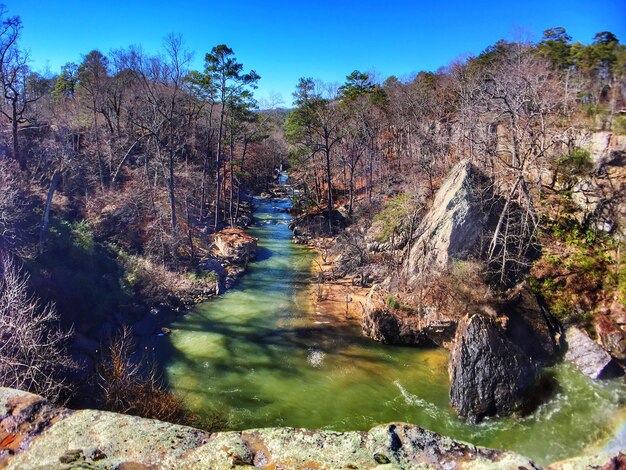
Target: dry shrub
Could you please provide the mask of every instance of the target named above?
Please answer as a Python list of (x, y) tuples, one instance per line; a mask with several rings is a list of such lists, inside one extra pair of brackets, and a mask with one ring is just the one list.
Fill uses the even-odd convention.
[(58, 316), (53, 305), (42, 306), (37, 298), (29, 293), (28, 278), (9, 255), (0, 252), (0, 386), (15, 388), (39, 394), (53, 401), (64, 401), (72, 391), (67, 378), (76, 367), (67, 351), (67, 344), (73, 332), (61, 330)]
[(95, 378), (95, 384), (98, 391), (97, 403), (100, 408), (112, 411), (179, 424), (200, 427), (211, 431), (224, 427), (223, 421), (217, 417), (213, 418), (200, 417), (191, 412), (185, 405), (183, 400), (169, 391), (163, 383), (154, 362), (144, 358), (133, 360), (135, 346), (130, 328), (124, 328), (110, 344), (104, 353), (96, 367)]
[(214, 287), (215, 277), (210, 273), (202, 276), (181, 272), (175, 272), (162, 265), (142, 257), (130, 255), (120, 251), (119, 257), (125, 272), (123, 281), (133, 292), (136, 296), (151, 305), (164, 303), (174, 306), (181, 300), (185, 304), (195, 291), (209, 291)]
[(460, 318), (467, 314), (482, 311), (486, 305), (494, 307), (500, 304), (497, 294), (488, 283), (488, 274), (484, 264), (475, 260), (456, 260), (446, 271), (430, 278), (422, 284), (416, 300), (419, 305), (428, 308), (433, 308), (451, 318)]

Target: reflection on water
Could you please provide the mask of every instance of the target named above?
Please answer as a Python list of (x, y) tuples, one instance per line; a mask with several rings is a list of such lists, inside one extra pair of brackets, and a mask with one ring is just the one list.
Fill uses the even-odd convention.
[(616, 382), (594, 383), (566, 366), (555, 367), (555, 374), (561, 385), (559, 394), (531, 415), (520, 419), (489, 420), (477, 425), (468, 425), (458, 420), (450, 409), (448, 400), (447, 351), (384, 346), (361, 337), (359, 329), (352, 324), (320, 322), (312, 308), (307, 292), (312, 255), (307, 248), (292, 243), (288, 227), (287, 200), (256, 200), (256, 223), (251, 232), (259, 241), (259, 256), (237, 287), (219, 298), (198, 306), (194, 312), (173, 324), (171, 336), (154, 339), (158, 357), (174, 391), (184, 397), (190, 407), (200, 413), (216, 410), (226, 414), (232, 429), (275, 426), (286, 426), (343, 430), (366, 430), (377, 424), (393, 421), (411, 422), (452, 437), (481, 445), (511, 449), (545, 463), (581, 453), (584, 449), (604, 445), (619, 424), (617, 420), (624, 415), (625, 386)]

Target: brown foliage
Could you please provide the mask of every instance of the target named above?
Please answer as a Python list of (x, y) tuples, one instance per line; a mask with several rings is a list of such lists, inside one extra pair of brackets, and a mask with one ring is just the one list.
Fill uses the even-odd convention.
[(460, 318), (467, 314), (482, 311), (486, 308), (495, 307), (500, 303), (499, 297), (489, 284), (486, 269), (483, 263), (473, 260), (462, 261), (458, 260), (445, 272), (434, 276), (424, 282), (419, 292), (417, 301), (418, 305), (435, 308), (440, 312), (451, 318)]
[(219, 419), (201, 419), (190, 411), (185, 405), (183, 399), (170, 392), (163, 383), (157, 370), (155, 363), (143, 357), (138, 360), (134, 359), (134, 343), (130, 328), (124, 328), (105, 350), (103, 356), (96, 367), (95, 380), (98, 390), (98, 403), (101, 408), (112, 411), (165, 421), (172, 423), (202, 427), (208, 430), (213, 430), (224, 425)]

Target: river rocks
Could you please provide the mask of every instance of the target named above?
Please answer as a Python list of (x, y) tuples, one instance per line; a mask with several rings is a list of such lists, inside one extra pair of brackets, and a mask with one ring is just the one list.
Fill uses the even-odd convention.
[(362, 332), (366, 336), (385, 344), (420, 346), (438, 346), (447, 347), (454, 336), (457, 322), (446, 319), (433, 319), (423, 318), (414, 313), (405, 312), (399, 309), (392, 309), (385, 302), (382, 296), (376, 289), (372, 289), (368, 295), (361, 321)]
[(461, 417), (471, 422), (478, 422), (487, 416), (510, 414), (518, 408), (524, 395), (534, 384), (536, 368), (529, 357), (515, 344), (507, 336), (495, 319), (478, 314), (462, 319), (458, 326), (449, 364), (449, 373), (451, 382), (450, 393), (451, 404)]
[(271, 428), (232, 432), (209, 433), (188, 427), (114, 413), (91, 410), (71, 411), (51, 405), (40, 397), (14, 390), (0, 388), (0, 465), (10, 469), (49, 468), (61, 469), (78, 468), (177, 468), (185, 469), (230, 468), (249, 466), (269, 468), (322, 468), (345, 469), (401, 468), (445, 469), (466, 468), (537, 468), (532, 461), (515, 453), (478, 447), (451, 439), (413, 425), (397, 423), (378, 426), (367, 432), (346, 432), (316, 431), (288, 428)]
[(477, 254), (479, 240), (488, 216), (481, 209), (485, 177), (470, 163), (465, 161), (456, 165), (447, 177), (436, 194), (431, 208), (416, 230), (417, 239), (411, 246), (404, 270), (410, 284), (416, 283), (425, 273), (444, 270), (452, 259), (465, 259)]
[(576, 327), (569, 327), (565, 333), (565, 340), (567, 344), (567, 351), (564, 359), (574, 364), (583, 374), (594, 379), (602, 378), (614, 374), (614, 367), (611, 356), (605, 351), (585, 333)]
[(257, 246), (257, 239), (249, 235), (241, 229), (233, 228), (228, 228), (216, 233), (214, 239), (214, 243), (219, 252), (220, 256), (236, 263), (246, 263), (254, 258)]

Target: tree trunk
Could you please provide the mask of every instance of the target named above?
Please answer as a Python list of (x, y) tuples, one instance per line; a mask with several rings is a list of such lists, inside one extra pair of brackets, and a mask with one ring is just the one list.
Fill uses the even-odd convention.
[(171, 210), (171, 222), (172, 230), (175, 230), (177, 225), (176, 215), (175, 198), (174, 161), (174, 157), (173, 152), (170, 152), (169, 165), (168, 188)]
[(233, 210), (234, 188), (234, 155), (234, 149), (233, 136), (231, 131), (231, 139), (229, 147), (229, 202), (228, 211), (229, 209), (229, 215), (230, 225), (234, 227), (234, 214)]
[(43, 253), (47, 236), (47, 231), (49, 223), (49, 214), (51, 205), (53, 198), (54, 193), (56, 189), (60, 176), (60, 172), (55, 172), (51, 180), (47, 196), (46, 202), (42, 219), (42, 223), (40, 231), (39, 244), (39, 254)]
[(328, 187), (327, 190), (327, 209), (329, 229), (329, 234), (333, 234), (333, 201), (331, 173), (331, 169), (330, 150), (327, 145), (325, 150), (326, 164), (326, 174)]
[(188, 239), (190, 247), (190, 254), (192, 265), (195, 260), (195, 253), (193, 239), (192, 227), (192, 223), (189, 208), (190, 204), (189, 202), (190, 196), (186, 194), (185, 203), (186, 211), (186, 215), (188, 231)]
[(22, 170), (26, 170), (26, 164), (25, 160), (21, 158), (19, 146), (18, 125), (17, 100), (13, 100), (12, 105), (12, 129), (13, 147), (13, 151), (14, 159), (19, 162), (20, 168)]
[(348, 212), (349, 216), (351, 216), (353, 211), (354, 189), (354, 166), (350, 165), (349, 178), (349, 205)]
[(220, 218), (220, 202), (222, 186), (221, 173), (221, 163), (222, 141), (223, 128), (224, 110), (223, 108), (224, 104), (222, 104), (222, 109), (220, 113), (220, 121), (218, 133), (217, 147), (216, 168), (216, 188), (215, 211), (215, 231), (217, 232), (219, 228)]

